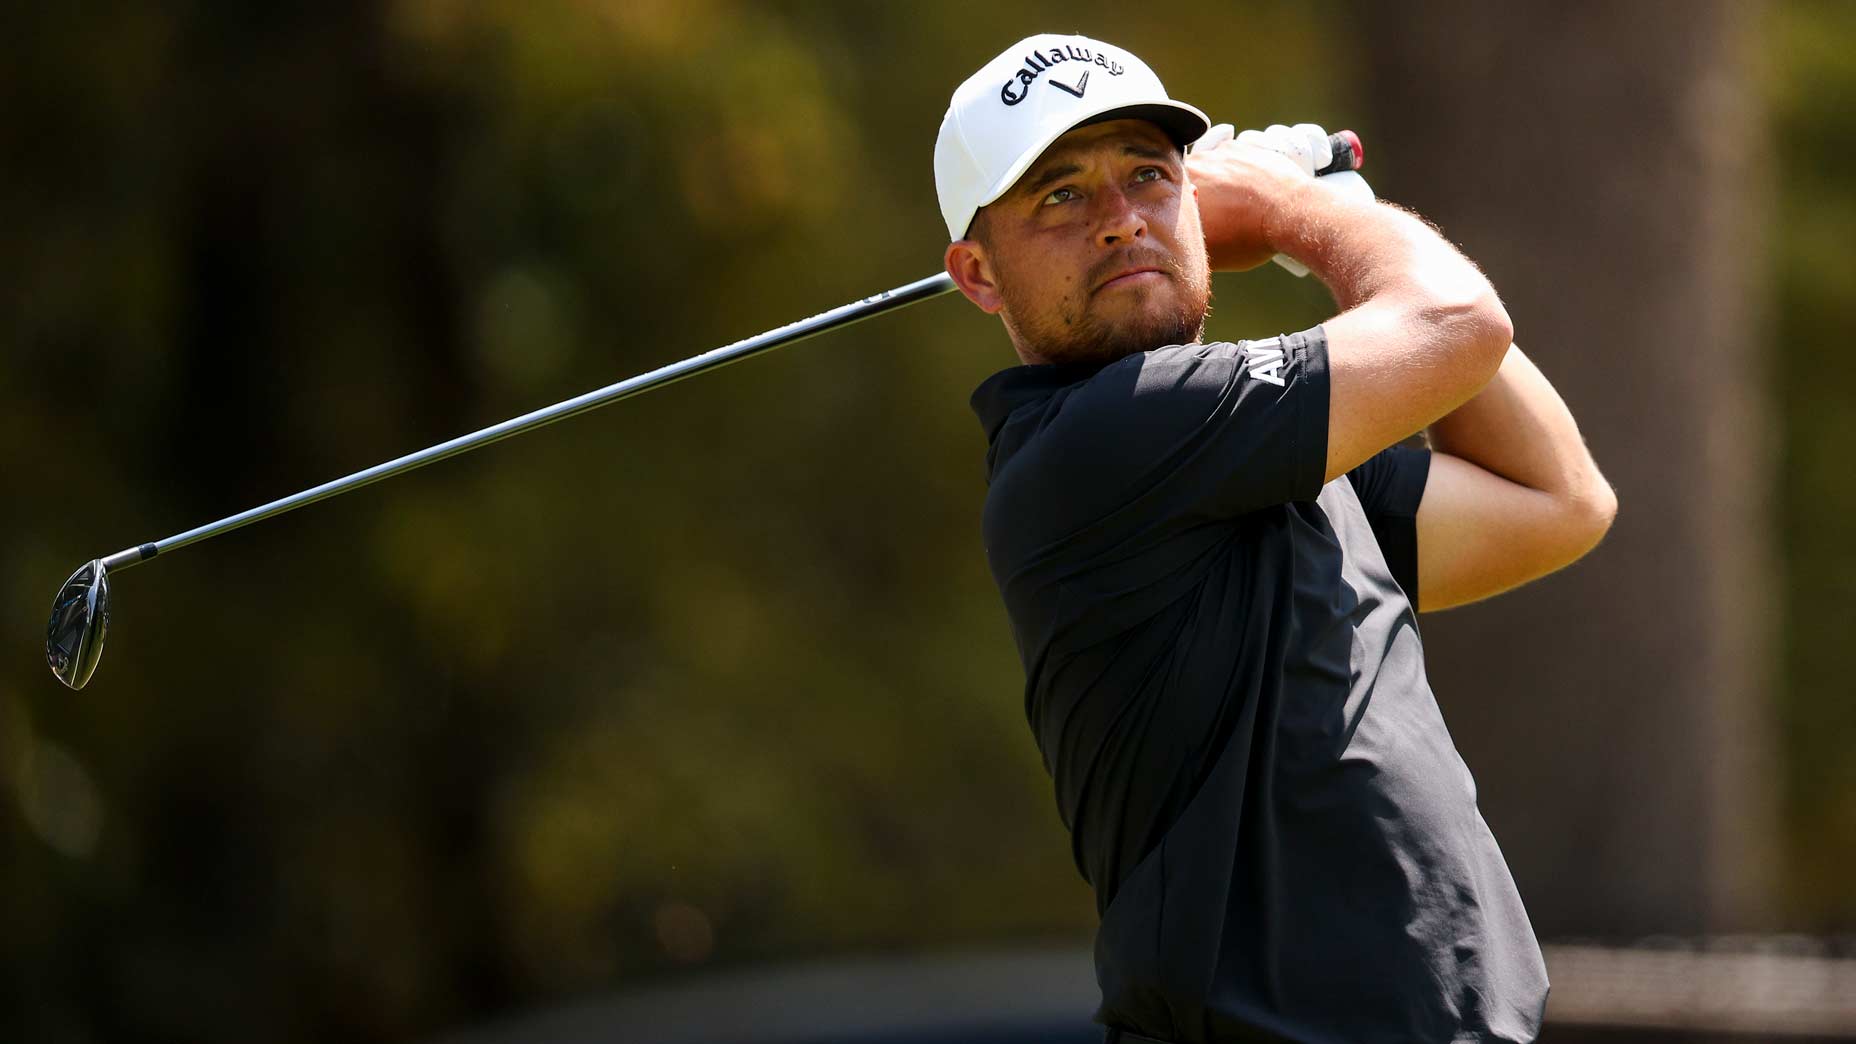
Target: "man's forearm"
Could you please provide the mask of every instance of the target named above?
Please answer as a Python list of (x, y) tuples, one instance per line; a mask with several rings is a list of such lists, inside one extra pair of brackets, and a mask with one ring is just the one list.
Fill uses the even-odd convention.
[(1265, 231), (1273, 247), (1307, 266), (1329, 288), (1342, 312), (1371, 299), (1409, 301), (1421, 309), (1440, 305), (1477, 304), (1499, 313), (1501, 304), (1481, 271), (1424, 219), (1389, 202), (1352, 200), (1317, 181), (1303, 185), (1293, 204), (1278, 211)]
[(1301, 173), (1287, 159), (1264, 150), (1229, 143), (1208, 151), (1194, 153), (1189, 161), (1209, 257), (1215, 270), (1247, 270), (1281, 252), (1307, 266), (1331, 291), (1342, 313), (1374, 298), (1443, 323), (1467, 316), (1471, 324), (1500, 330), (1501, 336), (1480, 338), (1491, 343), (1487, 356), (1490, 372), (1508, 340), (1507, 317), (1484, 275), (1427, 221), (1393, 204), (1359, 199)]
[(1330, 410), (1326, 477), (1335, 478), (1392, 444), (1468, 403), (1497, 376), (1514, 334), (1508, 315), (1483, 274), (1424, 220), (1385, 203), (1303, 207), (1273, 244), (1310, 268), (1331, 290), (1341, 313), (1322, 324), (1327, 335)]
[(1581, 509), (1615, 509), (1615, 496), (1586, 447), (1573, 416), (1551, 384), (1518, 346), (1511, 346), (1494, 379), (1460, 407), (1433, 423), (1426, 432), (1432, 449), (1461, 458), (1513, 482), (1554, 495)]

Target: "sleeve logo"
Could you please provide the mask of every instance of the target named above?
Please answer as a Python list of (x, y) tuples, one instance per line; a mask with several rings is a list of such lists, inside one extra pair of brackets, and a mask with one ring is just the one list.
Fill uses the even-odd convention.
[(1243, 343), (1244, 367), (1250, 377), (1281, 387), (1286, 385), (1281, 372), (1286, 362), (1281, 336), (1261, 341)]

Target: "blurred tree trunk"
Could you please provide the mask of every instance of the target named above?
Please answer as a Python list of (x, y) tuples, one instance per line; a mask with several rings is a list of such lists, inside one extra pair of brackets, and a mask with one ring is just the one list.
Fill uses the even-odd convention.
[(1371, 118), (1360, 122), (1379, 193), (1426, 214), (1488, 272), (1516, 321), (1517, 337), (1569, 402), (1598, 460), (1619, 491), (1622, 512), (1606, 544), (1570, 572), (1491, 602), (1421, 619), (1433, 682), (1541, 936), (1606, 936), (1727, 930), (1768, 924), (1773, 845), (1768, 744), (1770, 607), (1767, 352), (1760, 327), (1763, 112), (1750, 71), (1758, 9), (1728, 0), (1489, 4), (1458, 0), (1393, 5), (1358, 1)]

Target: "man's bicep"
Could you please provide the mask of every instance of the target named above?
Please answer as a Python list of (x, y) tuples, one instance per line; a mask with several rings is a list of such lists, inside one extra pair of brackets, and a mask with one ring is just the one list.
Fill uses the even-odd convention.
[(1446, 308), (1434, 313), (1368, 302), (1328, 321), (1329, 412), (1325, 477), (1330, 480), (1355, 469), (1380, 451), (1420, 431), (1473, 397), (1493, 372), (1481, 373), (1474, 364), (1477, 355), (1462, 348), (1475, 326)]
[(1472, 602), (1509, 590), (1554, 571), (1576, 559), (1587, 547), (1569, 540), (1563, 504), (1550, 495), (1506, 479), (1455, 456), (1434, 451), (1416, 520), (1420, 611), (1433, 611)]

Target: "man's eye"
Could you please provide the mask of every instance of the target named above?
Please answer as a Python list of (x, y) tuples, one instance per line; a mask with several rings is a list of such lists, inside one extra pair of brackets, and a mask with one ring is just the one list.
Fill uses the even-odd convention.
[(1043, 205), (1051, 205), (1066, 202), (1077, 197), (1075, 191), (1069, 188), (1059, 188), (1048, 194), (1042, 201)]
[(1135, 181), (1142, 182), (1161, 180), (1164, 176), (1162, 171), (1158, 167), (1141, 167), (1135, 174)]

